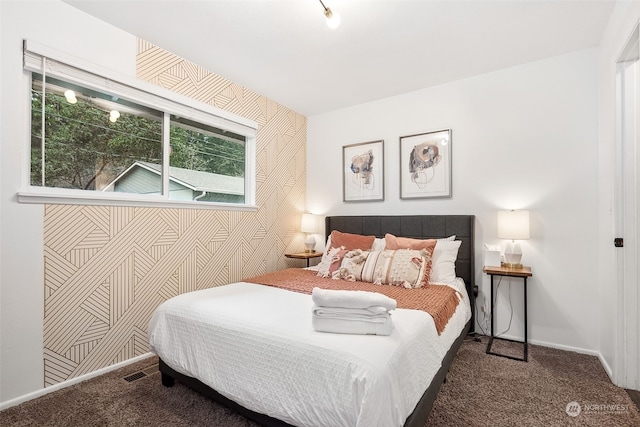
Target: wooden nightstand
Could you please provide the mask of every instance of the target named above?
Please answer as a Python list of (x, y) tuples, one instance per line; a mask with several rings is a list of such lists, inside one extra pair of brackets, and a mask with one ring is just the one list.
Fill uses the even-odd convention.
[(309, 267), (309, 265), (310, 259), (320, 257), (324, 254), (321, 252), (302, 252), (300, 253), (292, 253), (286, 254), (284, 255), (288, 258), (299, 259), (305, 259), (306, 261), (306, 266)]
[[(528, 361), (527, 322), (527, 278), (532, 276), (531, 267), (524, 267), (517, 269), (512, 268), (487, 266), (483, 268), (483, 272), (491, 276), (491, 281), (491, 322), (490, 337), (486, 352), (488, 354), (504, 357), (515, 360)], [(494, 334), (494, 301), (493, 297), (494, 291), (494, 276), (498, 276), (519, 278), (523, 278), (524, 290), (524, 340), (522, 341), (496, 337)], [(523, 343), (524, 347), (523, 351), (524, 353), (523, 358), (518, 358), (493, 352), (491, 350), (494, 339), (519, 343)]]

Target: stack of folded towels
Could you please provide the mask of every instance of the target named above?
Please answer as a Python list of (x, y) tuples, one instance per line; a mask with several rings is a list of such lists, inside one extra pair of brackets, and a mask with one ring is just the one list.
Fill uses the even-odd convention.
[(314, 330), (322, 332), (353, 334), (390, 335), (393, 328), (390, 311), (396, 308), (396, 300), (379, 293), (363, 291), (335, 290), (322, 289), (315, 287), (312, 292), (313, 307), (312, 312), (312, 323)]

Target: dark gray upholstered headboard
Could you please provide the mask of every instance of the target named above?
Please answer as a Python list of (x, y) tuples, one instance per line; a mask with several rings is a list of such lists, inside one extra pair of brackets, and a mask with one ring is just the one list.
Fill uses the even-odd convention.
[(387, 232), (397, 236), (424, 239), (431, 238), (441, 238), (456, 235), (456, 240), (462, 240), (456, 263), (456, 275), (464, 279), (470, 299), (472, 311), (475, 312), (475, 302), (474, 235), (475, 215), (417, 215), (409, 216), (395, 215), (393, 216), (327, 216), (325, 220), (325, 231), (326, 237), (334, 230), (350, 233), (366, 235), (374, 235), (382, 239)]

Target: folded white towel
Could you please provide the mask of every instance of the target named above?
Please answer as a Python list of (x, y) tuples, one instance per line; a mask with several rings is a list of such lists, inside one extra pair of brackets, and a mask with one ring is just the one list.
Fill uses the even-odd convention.
[(328, 307), (357, 308), (382, 307), (387, 310), (391, 310), (395, 309), (397, 305), (395, 300), (381, 293), (364, 291), (338, 290), (331, 290), (314, 287), (312, 291), (312, 300), (317, 306)]
[(320, 317), (342, 319), (365, 320), (369, 320), (373, 321), (377, 319), (385, 318), (389, 317), (389, 313), (387, 309), (379, 306), (366, 308), (354, 308), (332, 307), (325, 307), (314, 305), (312, 308), (313, 315)]
[(344, 320), (332, 318), (321, 317), (312, 315), (312, 324), (315, 331), (322, 332), (345, 334), (372, 335), (379, 335), (386, 336), (390, 335), (393, 329), (391, 318), (387, 312), (386, 318), (378, 319), (380, 321), (354, 320)]

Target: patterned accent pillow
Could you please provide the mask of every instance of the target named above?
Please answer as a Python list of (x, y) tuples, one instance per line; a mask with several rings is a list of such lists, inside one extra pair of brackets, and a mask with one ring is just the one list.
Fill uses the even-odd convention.
[(332, 279), (343, 279), (351, 281), (362, 280), (362, 272), (367, 258), (371, 252), (369, 251), (364, 251), (360, 249), (347, 251), (342, 258), (339, 269), (332, 271)]
[(318, 265), (318, 269), (317, 276), (319, 276), (327, 278), (332, 276), (332, 273), (340, 268), (342, 260), (344, 256), (348, 251), (343, 247), (336, 247), (328, 250), (326, 255)]
[(340, 269), (333, 273), (333, 278), (344, 278), (348, 280), (357, 280), (382, 285), (389, 285), (402, 286), (406, 288), (419, 288), (428, 284), (431, 267), (431, 252), (423, 250), (399, 249), (401, 250), (367, 251), (350, 251), (343, 257)]
[[(376, 251), (384, 250), (385, 248), (385, 239), (383, 238), (375, 238), (373, 243), (371, 247), (369, 248), (359, 248), (357, 249)], [(323, 253), (322, 258), (323, 261), (327, 256), (328, 250), (329, 249), (333, 247), (331, 237), (331, 235), (329, 235), (326, 245), (326, 249)]]
[(432, 249), (432, 264), (429, 279), (429, 283), (437, 283), (454, 284), (456, 277), (455, 264), (461, 243), (461, 240), (455, 240), (456, 236), (453, 235), (446, 238), (436, 239), (427, 239), (425, 240), (399, 237), (390, 234), (385, 234), (386, 249), (394, 249), (409, 248), (413, 249), (428, 248), (435, 242), (435, 248)]

